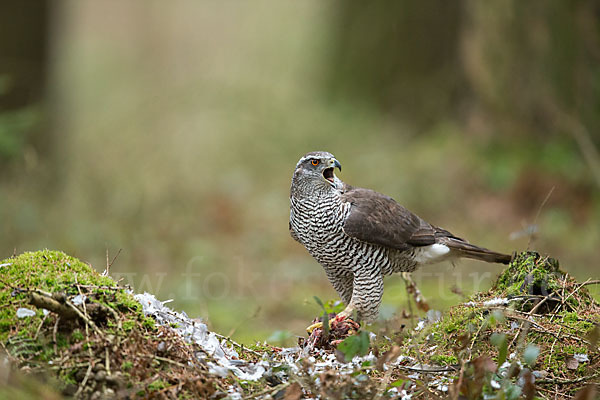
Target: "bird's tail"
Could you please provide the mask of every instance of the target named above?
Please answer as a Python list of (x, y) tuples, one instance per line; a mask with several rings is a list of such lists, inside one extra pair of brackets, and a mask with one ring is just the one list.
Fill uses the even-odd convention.
[(453, 237), (443, 237), (443, 244), (449, 247), (454, 254), (460, 257), (470, 258), (483, 261), (496, 263), (509, 264), (512, 259), (511, 255), (504, 254), (496, 252), (477, 246), (471, 244), (459, 238)]

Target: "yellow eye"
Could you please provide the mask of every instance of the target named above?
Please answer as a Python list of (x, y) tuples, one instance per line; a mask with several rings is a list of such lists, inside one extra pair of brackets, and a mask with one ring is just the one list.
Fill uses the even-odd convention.
[(317, 166), (318, 165), (320, 161), (315, 159), (313, 159), (312, 161), (311, 159), (311, 163), (313, 166)]

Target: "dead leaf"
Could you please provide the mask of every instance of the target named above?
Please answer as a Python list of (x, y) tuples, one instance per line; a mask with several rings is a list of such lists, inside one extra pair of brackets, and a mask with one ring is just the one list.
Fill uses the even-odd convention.
[(523, 393), (524, 395), (526, 400), (532, 400), (535, 396), (536, 392), (535, 383), (535, 379), (532, 373), (528, 370), (526, 370), (523, 375), (524, 382), (523, 389)]
[(468, 332), (458, 336), (457, 341), (458, 346), (452, 348), (455, 352), (459, 352), (467, 347), (470, 341), (470, 335)]
[(299, 400), (302, 398), (303, 394), (301, 386), (296, 382), (294, 382), (286, 389), (285, 393), (284, 400)]
[(401, 348), (398, 346), (392, 346), (392, 348), (384, 353), (377, 359), (376, 366), (377, 370), (382, 371), (383, 371), (383, 365), (386, 363), (393, 362), (397, 359), (401, 352)]
[(573, 399), (576, 400), (592, 400), (596, 399), (597, 388), (595, 384), (589, 384), (579, 391)]
[(472, 364), (473, 364), (476, 372), (484, 373), (487, 372), (495, 372), (497, 367), (496, 364), (490, 357), (486, 356), (480, 356), (472, 360)]
[(579, 365), (579, 361), (573, 357), (569, 357), (565, 360), (566, 366), (567, 368), (573, 370), (577, 369)]
[(590, 351), (595, 351), (597, 345), (600, 338), (600, 325), (596, 324), (587, 334), (586, 336), (589, 343), (588, 348), (589, 346)]

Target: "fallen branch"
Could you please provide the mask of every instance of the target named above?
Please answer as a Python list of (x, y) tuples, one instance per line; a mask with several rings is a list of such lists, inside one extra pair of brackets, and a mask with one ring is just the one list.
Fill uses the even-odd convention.
[(536, 383), (543, 384), (555, 384), (559, 385), (566, 384), (570, 384), (584, 382), (595, 378), (599, 376), (600, 376), (600, 373), (596, 373), (591, 375), (573, 379), (542, 379), (536, 380)]
[(104, 337), (104, 334), (99, 329), (91, 318), (87, 316), (88, 310), (95, 318), (110, 314), (115, 315), (105, 306), (98, 303), (91, 303), (87, 305), (85, 313), (80, 310), (76, 306), (66, 299), (66, 296), (58, 293), (52, 294), (37, 290), (29, 292), (29, 303), (39, 308), (46, 309), (57, 314), (64, 319), (69, 320), (80, 318), (94, 330), (99, 336)]
[(240, 344), (232, 340), (230, 337), (215, 333), (214, 333), (216, 337), (229, 343), (236, 347), (240, 348), (242, 352), (247, 352), (253, 354), (262, 358), (263, 354), (259, 353)]
[(435, 367), (421, 368), (408, 366), (398, 365), (394, 365), (394, 367), (411, 371), (415, 372), (430, 373), (454, 372), (459, 371), (458, 366), (454, 367), (455, 366), (447, 367)]

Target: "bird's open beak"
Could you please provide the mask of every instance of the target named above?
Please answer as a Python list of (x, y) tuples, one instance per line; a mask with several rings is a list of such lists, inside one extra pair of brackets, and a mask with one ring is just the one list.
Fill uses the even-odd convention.
[(341, 171), (341, 164), (335, 158), (328, 160), (328, 166), (327, 168), (323, 170), (323, 177), (332, 184), (334, 184), (334, 169), (337, 168)]

